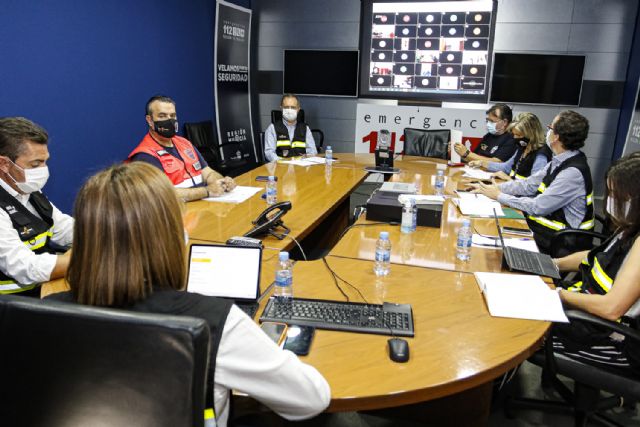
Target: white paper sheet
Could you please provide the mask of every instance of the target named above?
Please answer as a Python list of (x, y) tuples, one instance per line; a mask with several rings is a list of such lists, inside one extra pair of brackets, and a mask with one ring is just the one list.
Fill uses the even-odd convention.
[(224, 194), (218, 197), (213, 197), (202, 199), (211, 202), (237, 203), (241, 203), (251, 197), (256, 193), (264, 189), (263, 187), (258, 187), (238, 186), (230, 192)]
[(460, 211), (463, 215), (486, 217), (494, 217), (494, 210), (499, 217), (504, 216), (504, 213), (499, 202), (493, 200), (481, 194), (458, 191), (457, 193), (459, 197), (457, 204)]
[(455, 151), (454, 146), (457, 143), (462, 143), (462, 131), (456, 130), (451, 130), (450, 153), (450, 161), (453, 163), (460, 163), (461, 159), (460, 155)]
[[(508, 238), (504, 240), (506, 246), (518, 248), (534, 252), (540, 252), (535, 242), (532, 238)], [(491, 249), (492, 248), (501, 248), (500, 242), (497, 236), (495, 238), (482, 236), (478, 234), (473, 234), (472, 239), (472, 246)]]
[(539, 276), (495, 273), (473, 273), (483, 294), (489, 311), (492, 316), (568, 323), (569, 322), (564, 312), (560, 298), (557, 292), (548, 287)]
[(479, 169), (468, 167), (470, 166), (465, 166), (463, 169), (464, 173), (464, 177), (472, 178), (482, 180), (489, 180), (492, 178), (492, 174), (488, 172)]

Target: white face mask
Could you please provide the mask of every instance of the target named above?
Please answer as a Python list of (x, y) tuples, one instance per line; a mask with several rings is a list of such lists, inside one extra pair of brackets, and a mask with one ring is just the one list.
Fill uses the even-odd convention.
[(552, 129), (548, 129), (547, 131), (546, 138), (546, 144), (551, 148), (552, 141), (553, 137), (554, 134)]
[(631, 202), (632, 201), (628, 200), (624, 202), (624, 212), (618, 212), (612, 196), (608, 196), (606, 201), (606, 205), (605, 209), (608, 214), (613, 218), (619, 221), (625, 222), (628, 217), (630, 210), (631, 206)]
[(290, 122), (295, 121), (297, 118), (298, 111), (296, 109), (288, 108), (283, 108), (282, 110), (284, 119)]
[(38, 168), (25, 169), (12, 162), (15, 166), (23, 171), (25, 178), (25, 182), (18, 182), (10, 175), (9, 175), (14, 181), (19, 190), (26, 194), (28, 194), (39, 191), (44, 187), (49, 177), (49, 170), (47, 166), (38, 167)]
[(490, 122), (492, 121), (487, 121), (486, 124), (487, 132), (493, 135), (497, 133), (497, 127), (496, 123)]

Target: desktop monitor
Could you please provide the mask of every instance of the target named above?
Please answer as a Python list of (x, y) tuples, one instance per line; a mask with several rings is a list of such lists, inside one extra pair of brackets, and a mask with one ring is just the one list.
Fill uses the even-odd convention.
[(358, 50), (310, 50), (286, 49), (284, 53), (284, 82), (283, 87), (285, 93), (294, 93), (298, 95), (337, 96), (350, 97), (356, 97), (358, 86)]
[(502, 102), (532, 104), (546, 104), (575, 106), (579, 105), (585, 61), (585, 55), (534, 54), (512, 53), (495, 53), (491, 95), (491, 100), (495, 102)]

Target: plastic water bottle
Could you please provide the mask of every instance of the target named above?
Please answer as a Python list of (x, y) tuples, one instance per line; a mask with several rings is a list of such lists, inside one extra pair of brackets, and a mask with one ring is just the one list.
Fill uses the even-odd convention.
[(444, 194), (445, 182), (444, 171), (442, 170), (438, 170), (435, 179), (435, 194), (439, 196), (443, 196)]
[(276, 267), (274, 297), (281, 302), (290, 302), (293, 296), (293, 290), (292, 288), (293, 284), (291, 263), (289, 259), (289, 252), (283, 251), (279, 253), (278, 263)]
[(462, 261), (466, 261), (470, 260), (471, 247), (472, 241), (472, 233), (469, 219), (465, 219), (462, 226), (458, 232), (457, 238), (456, 251), (456, 255), (457, 259)]
[(380, 234), (376, 244), (375, 256), (374, 269), (374, 273), (379, 277), (388, 275), (390, 271), (390, 260), (391, 244), (389, 240), (388, 232), (382, 231)]
[(331, 165), (333, 162), (333, 155), (332, 148), (331, 146), (327, 146), (325, 150), (325, 162), (327, 165)]
[(272, 205), (276, 203), (277, 201), (277, 183), (274, 176), (269, 176), (268, 179), (266, 186), (266, 201), (268, 205)]
[(417, 223), (417, 210), (414, 198), (408, 198), (405, 202), (402, 208), (401, 225), (401, 233), (411, 233), (416, 231)]

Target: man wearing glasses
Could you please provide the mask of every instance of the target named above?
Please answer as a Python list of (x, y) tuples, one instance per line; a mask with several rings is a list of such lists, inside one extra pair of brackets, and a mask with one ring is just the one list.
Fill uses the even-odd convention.
[(265, 132), (265, 158), (270, 162), (283, 158), (306, 155), (315, 155), (317, 152), (314, 139), (308, 126), (302, 122), (298, 122), (298, 113), (300, 110), (300, 103), (297, 97), (292, 94), (285, 94), (281, 99), (282, 119), (269, 125)]
[(508, 127), (512, 120), (513, 114), (511, 108), (505, 104), (495, 104), (486, 111), (486, 119), (487, 133), (473, 151), (469, 150), (466, 146), (460, 143), (456, 143), (454, 148), (464, 161), (468, 162), (474, 160), (484, 160), (494, 162), (504, 162), (510, 159), (517, 149), (517, 144), (511, 133), (507, 131)]
[(551, 239), (555, 232), (568, 228), (590, 230), (594, 228), (593, 187), (590, 171), (585, 154), (581, 150), (589, 132), (589, 122), (585, 117), (571, 110), (567, 110), (558, 114), (547, 128), (546, 141), (553, 153), (553, 158), (545, 167), (525, 180), (516, 180), (498, 185), (475, 184), (475, 191), (497, 200), (501, 203), (526, 212), (528, 224), (534, 233), (535, 240), (541, 252), (549, 254)]

